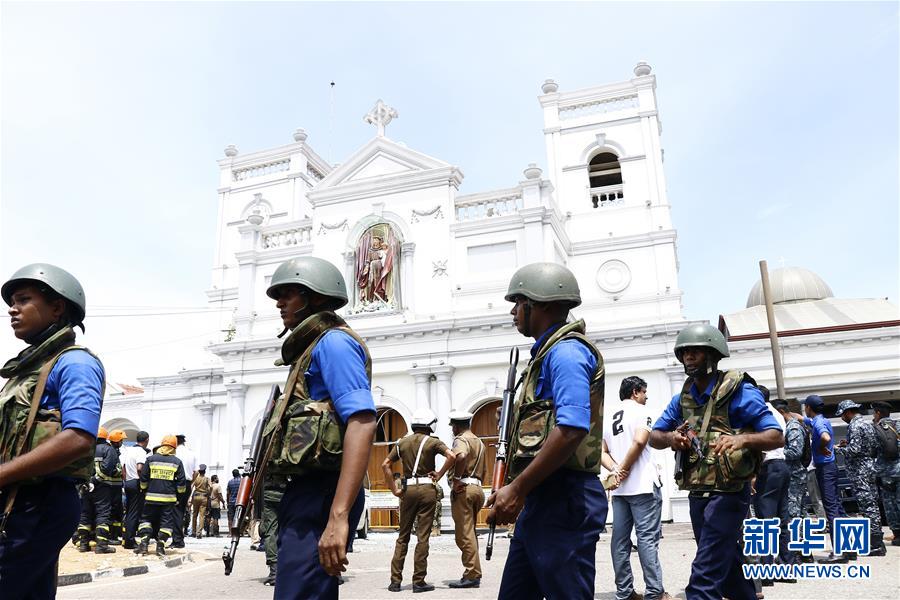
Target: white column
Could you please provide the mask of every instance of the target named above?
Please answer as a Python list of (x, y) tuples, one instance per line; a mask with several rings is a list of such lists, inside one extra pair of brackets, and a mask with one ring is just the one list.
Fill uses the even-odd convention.
[(256, 224), (241, 225), (238, 229), (241, 236), (241, 250), (236, 255), (239, 269), (238, 282), (238, 306), (234, 320), (237, 339), (246, 339), (250, 337), (252, 332), (252, 323), (254, 319), (254, 297), (256, 273), (256, 258), (254, 254), (259, 242), (259, 228)]
[(239, 383), (230, 383), (225, 385), (228, 395), (228, 463), (225, 467), (227, 471), (243, 464), (245, 458), (243, 448), (245, 395), (249, 386)]
[(406, 242), (401, 244), (401, 263), (400, 267), (401, 277), (401, 289), (400, 294), (402, 309), (414, 310), (413, 296), (414, 286), (413, 259), (415, 248), (415, 242)]
[(452, 366), (446, 365), (432, 368), (432, 372), (436, 378), (436, 393), (433, 399), (433, 404), (432, 408), (438, 417), (437, 428), (436, 433), (441, 440), (449, 444), (452, 434), (449, 424), (449, 415), (452, 405), (452, 393), (451, 391), (452, 375), (455, 369)]
[(430, 407), (430, 374), (426, 373), (414, 373), (416, 390), (415, 409)]
[(199, 450), (196, 452), (198, 463), (204, 463), (208, 465), (212, 465), (215, 458), (215, 454), (212, 447), (212, 424), (215, 405), (207, 400), (194, 405), (195, 409), (200, 413), (202, 426), (200, 432), (200, 439)]
[(343, 253), (344, 261), (344, 272), (345, 282), (348, 294), (348, 307), (344, 310), (352, 310), (356, 301), (357, 287), (355, 278), (356, 276), (355, 268), (356, 264), (356, 253), (352, 250), (348, 250)]

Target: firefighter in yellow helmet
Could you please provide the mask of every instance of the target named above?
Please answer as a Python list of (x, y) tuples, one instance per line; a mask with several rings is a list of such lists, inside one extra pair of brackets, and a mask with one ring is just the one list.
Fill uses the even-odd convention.
[(148, 457), (140, 474), (140, 488), (145, 493), (143, 510), (138, 532), (140, 542), (134, 553), (141, 555), (148, 554), (149, 541), (153, 533), (153, 523), (158, 520), (159, 525), (157, 535), (156, 554), (164, 557), (166, 542), (171, 538), (175, 525), (175, 510), (178, 494), (183, 494), (188, 486), (181, 460), (176, 456), (177, 438), (173, 435), (168, 435), (162, 438), (160, 445), (153, 454)]

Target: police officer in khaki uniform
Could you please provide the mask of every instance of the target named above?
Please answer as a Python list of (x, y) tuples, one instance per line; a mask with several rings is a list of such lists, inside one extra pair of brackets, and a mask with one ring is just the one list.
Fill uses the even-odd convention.
[(453, 450), (456, 460), (452, 473), (451, 488), (451, 512), (455, 525), (455, 541), (462, 554), (462, 562), (465, 570), (460, 580), (449, 582), (449, 588), (479, 588), (482, 574), (478, 551), (476, 532), (477, 516), (485, 501), (483, 486), (485, 479), (485, 469), (484, 444), (470, 429), (473, 414), (466, 411), (452, 411), (449, 416), (454, 437)]
[[(437, 417), (430, 409), (419, 409), (414, 412), (411, 423), (413, 433), (400, 439), (382, 464), (382, 469), (394, 495), (400, 498), (400, 520), (399, 533), (391, 566), (391, 582), (387, 590), (394, 592), (401, 591), (402, 572), (411, 532), (415, 520), (417, 541), (414, 558), (413, 593), (432, 591), (434, 586), (425, 582), (430, 537), (437, 500), (435, 484), (455, 463), (455, 456), (443, 442), (431, 435)], [(402, 462), (403, 477), (400, 489), (391, 471), (391, 465), (398, 460)], [(439, 472), (435, 472), (435, 457), (440, 454), (447, 458)]]

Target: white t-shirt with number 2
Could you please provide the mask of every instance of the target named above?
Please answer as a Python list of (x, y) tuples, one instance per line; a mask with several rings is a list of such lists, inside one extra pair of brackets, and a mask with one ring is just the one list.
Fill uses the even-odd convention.
[[(631, 446), (637, 431), (642, 430), (651, 431), (653, 418), (648, 408), (630, 399), (618, 402), (612, 415), (604, 421), (603, 438), (613, 459), (618, 463), (622, 462)], [(652, 457), (652, 451), (648, 443), (632, 466), (628, 476), (619, 488), (611, 491), (612, 495), (628, 496), (653, 492), (654, 485), (659, 486), (658, 473)]]

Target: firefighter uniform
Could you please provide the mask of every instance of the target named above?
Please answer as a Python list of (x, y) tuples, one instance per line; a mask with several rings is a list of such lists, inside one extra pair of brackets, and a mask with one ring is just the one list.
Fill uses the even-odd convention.
[(181, 460), (174, 454), (177, 442), (174, 436), (165, 436), (157, 451), (146, 459), (145, 464), (140, 476), (140, 488), (145, 494), (142, 516), (138, 531), (140, 543), (134, 553), (147, 555), (149, 542), (153, 532), (154, 524), (158, 523), (156, 554), (164, 555), (166, 542), (171, 538), (176, 524), (175, 508), (178, 500), (178, 495), (184, 493), (187, 487), (187, 482)]

